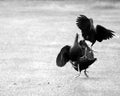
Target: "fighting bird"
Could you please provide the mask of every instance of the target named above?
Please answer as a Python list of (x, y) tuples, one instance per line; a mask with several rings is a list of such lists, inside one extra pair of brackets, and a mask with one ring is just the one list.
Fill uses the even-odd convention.
[(70, 61), (70, 62), (75, 70), (80, 72), (80, 74), (82, 70), (85, 70), (84, 72), (87, 77), (88, 77), (87, 73), (86, 73), (86, 69), (93, 63), (96, 61), (96, 58), (94, 58), (93, 51), (91, 51), (91, 50), (87, 45), (84, 40), (81, 40), (79, 43), (78, 40), (79, 35), (77, 33), (75, 39), (73, 46), (71, 46), (67, 45), (62, 48), (58, 55), (56, 59), (56, 62), (57, 66), (62, 67), (68, 62)]
[(86, 59), (84, 58), (85, 59), (81, 58), (77, 61), (73, 62), (72, 61), (73, 68), (80, 73), (77, 77), (80, 76), (82, 70), (84, 70), (84, 75), (85, 73), (86, 77), (88, 77), (87, 72), (89, 71), (86, 71), (88, 67), (94, 63), (97, 59), (98, 58), (94, 58), (93, 50), (89, 47), (85, 41), (86, 40), (81, 40), (79, 43), (83, 48), (84, 53), (87, 58)]
[(89, 18), (84, 15), (81, 15), (77, 18), (76, 23), (77, 25), (80, 30), (81, 30), (83, 38), (85, 39), (83, 40), (87, 40), (91, 42), (92, 43), (91, 46), (93, 46), (96, 41), (103, 42), (101, 41), (109, 39), (113, 37), (115, 32), (100, 25), (97, 25), (96, 28), (94, 27), (93, 20), (92, 18)]
[(79, 43), (78, 40), (78, 36), (80, 35), (76, 34), (75, 40), (73, 46), (65, 45), (61, 50), (57, 57), (56, 62), (59, 67), (63, 67), (68, 61), (72, 61), (73, 62), (79, 60), (79, 58), (83, 56), (83, 53), (82, 48)]

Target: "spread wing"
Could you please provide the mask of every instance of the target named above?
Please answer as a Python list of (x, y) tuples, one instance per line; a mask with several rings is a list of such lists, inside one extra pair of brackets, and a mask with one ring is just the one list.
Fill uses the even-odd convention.
[(81, 16), (77, 18), (76, 23), (79, 29), (81, 29), (81, 30), (83, 37), (83, 38), (87, 38), (86, 37), (89, 33), (91, 24), (90, 19), (89, 19), (84, 15), (79, 15)]
[(67, 45), (63, 47), (59, 53), (56, 59), (56, 62), (57, 66), (62, 67), (69, 61), (69, 56), (70, 46)]
[(97, 25), (96, 28), (97, 33), (96, 36), (97, 41), (101, 42), (101, 41), (109, 39), (113, 37), (115, 32), (104, 27), (100, 25)]

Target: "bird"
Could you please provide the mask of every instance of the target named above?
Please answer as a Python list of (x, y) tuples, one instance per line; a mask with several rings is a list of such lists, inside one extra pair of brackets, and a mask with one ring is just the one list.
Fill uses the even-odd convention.
[(62, 48), (57, 57), (56, 62), (57, 66), (62, 67), (69, 61), (73, 61), (72, 62), (79, 60), (79, 58), (83, 56), (83, 53), (82, 48), (79, 43), (78, 40), (78, 36), (79, 36), (77, 33), (76, 35), (73, 46), (66, 45)]
[(86, 51), (87, 58), (85, 59), (81, 58), (77, 61), (70, 63), (72, 64), (74, 69), (79, 72), (78, 76), (76, 77), (80, 76), (82, 70), (83, 71), (84, 69), (84, 73), (86, 77), (90, 77), (87, 75), (88, 70), (87, 72), (87, 68), (89, 68), (89, 66), (93, 64), (97, 59), (98, 58), (94, 58), (94, 55), (92, 50), (90, 49), (89, 51), (88, 47)]
[(80, 76), (82, 70), (83, 71), (84, 69), (84, 73), (86, 77), (90, 77), (87, 75), (88, 70), (87, 72), (87, 68), (89, 68), (89, 66), (93, 64), (97, 59), (98, 58), (94, 58), (93, 50), (89, 47), (85, 41), (86, 40), (82, 40), (78, 43), (83, 47), (83, 51), (86, 51), (84, 53), (87, 58), (85, 59), (81, 58), (77, 61), (70, 63), (72, 64), (74, 69), (79, 72), (79, 75), (76, 77)]
[(89, 66), (93, 64), (97, 59), (98, 58), (95, 58), (91, 60), (80, 60), (73, 63), (72, 64), (74, 69), (79, 72), (78, 76), (76, 77), (80, 76), (82, 70), (83, 71), (84, 69), (84, 73), (86, 77), (90, 77), (87, 75), (88, 70), (87, 72), (87, 68), (89, 68)]
[(94, 58), (93, 50), (92, 52), (91, 50), (87, 45), (84, 40), (80, 40), (82, 41), (78, 42), (78, 36), (80, 35), (76, 34), (75, 40), (73, 46), (65, 45), (61, 50), (58, 55), (56, 59), (56, 62), (57, 66), (62, 67), (69, 61), (70, 61), (70, 64), (71, 62), (73, 68), (80, 73), (81, 73), (82, 70), (85, 70), (84, 73), (86, 76), (87, 78), (88, 76), (86, 72), (87, 72), (86, 70), (90, 65), (96, 61), (96, 58)]
[(93, 20), (92, 18), (89, 18), (84, 15), (79, 15), (81, 16), (77, 17), (76, 24), (81, 31), (83, 39), (86, 40), (90, 41), (92, 43), (91, 46), (93, 46), (94, 45), (96, 41), (103, 42), (101, 41), (106, 40), (111, 38), (116, 35), (114, 34), (115, 32), (102, 26), (103, 25), (96, 25), (96, 27), (94, 27)]

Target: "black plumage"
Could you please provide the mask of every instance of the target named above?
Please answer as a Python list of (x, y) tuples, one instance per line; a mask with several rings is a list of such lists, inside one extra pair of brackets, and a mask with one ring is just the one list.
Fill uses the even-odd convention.
[(75, 40), (73, 45), (72, 47), (68, 45), (64, 46), (61, 50), (56, 59), (56, 62), (57, 66), (62, 67), (63, 67), (69, 60), (75, 70), (80, 72), (80, 74), (82, 70), (85, 70), (85, 75), (88, 77), (87, 73), (86, 75), (86, 70), (90, 65), (96, 61), (96, 57), (95, 59), (94, 56), (93, 52), (87, 45), (84, 40), (80, 40), (82, 41), (78, 42), (78, 34), (76, 34)]
[(62, 67), (70, 60), (69, 55), (70, 46), (68, 45), (67, 45), (63, 47), (59, 53), (56, 59), (56, 62), (57, 66)]
[(114, 31), (111, 30), (104, 27), (100, 25), (98, 25), (97, 24), (96, 29), (93, 24), (93, 19), (92, 18), (88, 18), (84, 15), (81, 15), (77, 18), (76, 23), (77, 25), (80, 30), (81, 30), (83, 38), (85, 39), (83, 40), (87, 40), (91, 42), (93, 44), (90, 46), (93, 46), (96, 41), (103, 42), (101, 41), (106, 40), (112, 38), (114, 35)]
[(92, 58), (94, 59), (89, 60), (91, 59), (80, 60), (73, 63), (72, 62), (73, 67), (75, 70), (80, 72), (80, 74), (83, 69), (84, 71), (84, 72), (87, 78), (89, 76), (87, 75), (86, 71), (87, 73), (86, 69), (90, 67), (89, 66), (93, 64), (97, 59), (98, 58)]
[(68, 61), (72, 61), (73, 62), (79, 60), (79, 58), (83, 56), (83, 53), (82, 48), (78, 42), (78, 34), (76, 34), (75, 40), (73, 46), (72, 47), (68, 45), (64, 46), (61, 50), (57, 57), (56, 62), (56, 63), (59, 67), (63, 67)]

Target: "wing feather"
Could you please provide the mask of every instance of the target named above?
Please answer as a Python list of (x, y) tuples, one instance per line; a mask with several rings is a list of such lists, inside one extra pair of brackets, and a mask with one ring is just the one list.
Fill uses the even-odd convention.
[(88, 39), (89, 36), (89, 39), (91, 35), (89, 35), (93, 33), (90, 32), (91, 28), (91, 21), (89, 20), (92, 20), (88, 18), (84, 15), (79, 15), (81, 16), (77, 18), (76, 23), (76, 24), (81, 31), (82, 33), (82, 35), (84, 39)]
[(102, 42), (104, 40), (105, 40), (109, 39), (113, 37), (115, 32), (104, 27), (100, 25), (97, 25), (96, 28), (96, 33), (97, 31), (96, 37), (97, 41)]
[(59, 53), (56, 59), (56, 62), (57, 66), (62, 67), (69, 61), (69, 54), (70, 46), (67, 45), (63, 47)]
[(90, 21), (85, 15), (81, 15), (77, 18), (76, 23), (78, 27), (79, 28), (83, 31), (87, 32), (88, 31), (90, 30)]

